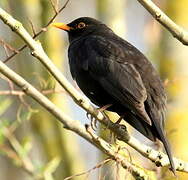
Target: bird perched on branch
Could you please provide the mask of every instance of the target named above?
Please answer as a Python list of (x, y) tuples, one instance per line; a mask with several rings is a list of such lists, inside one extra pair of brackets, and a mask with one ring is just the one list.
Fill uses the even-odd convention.
[(129, 43), (115, 34), (111, 29), (101, 22), (89, 17), (81, 17), (68, 24), (60, 23), (54, 23), (53, 26), (65, 30), (68, 34), (70, 44), (68, 52), (69, 62), (71, 73), (80, 88), (84, 93), (92, 102), (100, 107), (106, 106), (107, 110), (115, 112), (122, 117), (132, 126), (149, 139), (155, 142), (157, 138), (162, 142), (169, 158), (172, 170), (175, 174), (175, 168), (170, 149), (169, 144), (165, 136), (164, 128), (164, 124), (166, 105), (166, 96), (164, 88), (159, 76), (153, 66), (143, 54), (139, 50)]

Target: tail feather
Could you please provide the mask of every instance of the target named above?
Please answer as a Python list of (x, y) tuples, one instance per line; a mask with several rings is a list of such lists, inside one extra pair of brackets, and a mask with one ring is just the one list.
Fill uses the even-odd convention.
[(131, 113), (132, 112), (126, 112), (126, 116), (125, 119), (127, 122), (141, 133), (152, 141), (155, 141), (157, 137), (163, 144), (165, 149), (165, 150), (168, 156), (171, 167), (172, 172), (176, 175), (176, 171), (175, 166), (173, 159), (173, 157), (170, 149), (170, 145), (166, 137), (163, 129), (162, 124), (158, 123), (161, 121), (153, 121), (153, 125), (151, 126), (146, 123), (137, 116), (136, 115)]
[(128, 111), (126, 113), (125, 120), (132, 126), (142, 134), (152, 141), (156, 141), (157, 134), (155, 134), (155, 131), (152, 131), (152, 127), (144, 121), (138, 116)]
[(163, 144), (166, 152), (168, 156), (171, 167), (172, 172), (176, 175), (176, 171), (175, 166), (172, 155), (169, 142), (168, 141), (165, 135), (164, 128), (164, 123), (166, 108), (165, 103), (166, 105), (166, 99), (161, 99), (160, 103), (159, 101), (155, 102), (160, 99), (157, 99), (156, 98), (154, 102), (154, 97), (148, 96), (148, 100), (145, 103), (145, 107), (148, 114), (152, 121), (152, 126), (150, 130), (151, 130), (153, 134), (154, 132), (154, 136), (158, 138)]
[(171, 167), (171, 169), (175, 176), (176, 174), (176, 170), (175, 165), (173, 159), (172, 153), (170, 147), (170, 145), (166, 137), (165, 138), (165, 134), (164, 131), (162, 127), (160, 127), (160, 125), (155, 123), (155, 126), (157, 130), (158, 134), (158, 138), (163, 144), (166, 152), (168, 156)]

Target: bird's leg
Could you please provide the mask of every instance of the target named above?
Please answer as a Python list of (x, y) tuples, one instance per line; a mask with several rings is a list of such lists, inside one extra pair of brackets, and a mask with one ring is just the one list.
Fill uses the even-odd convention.
[[(105, 117), (106, 115), (104, 112), (105, 110), (112, 106), (112, 104), (108, 104), (106, 105), (105, 105), (99, 108), (97, 108), (100, 112), (104, 114)], [(97, 121), (95, 122), (97, 123)], [(97, 126), (97, 124), (95, 125)]]
[[(116, 120), (115, 124), (120, 124), (122, 120), (123, 118), (124, 120), (125, 114), (124, 114), (122, 115), (121, 115), (117, 121)], [(112, 132), (111, 138), (113, 138), (115, 144), (117, 145), (116, 138), (118, 137), (113, 133)]]
[[(87, 112), (86, 114), (87, 118), (91, 120), (91, 126), (93, 130), (96, 130), (97, 128), (97, 121), (91, 114)], [(112, 104), (108, 104), (99, 108), (96, 108), (102, 113), (108, 108), (112, 106)]]
[(112, 106), (112, 104), (108, 104), (103, 106), (97, 109), (100, 110), (98, 111), (102, 112), (106, 110), (107, 109)]
[(125, 114), (124, 114), (122, 115), (121, 115), (117, 121), (116, 120), (115, 124), (120, 124), (120, 123), (125, 116)]
[[(104, 112), (105, 110), (112, 106), (112, 104), (108, 104), (106, 105), (105, 105), (99, 108), (97, 108), (100, 112), (104, 114), (105, 117), (106, 115)], [(97, 121), (95, 122), (97, 123)], [(98, 124), (96, 124), (96, 125), (97, 125)]]

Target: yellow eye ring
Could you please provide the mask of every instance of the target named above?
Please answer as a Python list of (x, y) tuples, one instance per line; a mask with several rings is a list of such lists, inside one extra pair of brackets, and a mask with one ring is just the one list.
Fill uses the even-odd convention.
[(85, 27), (87, 25), (83, 22), (80, 22), (77, 26), (77, 28), (81, 29)]

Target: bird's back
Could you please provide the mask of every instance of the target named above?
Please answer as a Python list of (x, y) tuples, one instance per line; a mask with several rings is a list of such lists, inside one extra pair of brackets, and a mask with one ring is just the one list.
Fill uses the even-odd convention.
[[(132, 110), (124, 106), (112, 98), (110, 94), (105, 90), (97, 80), (102, 77), (107, 75), (109, 66), (108, 59), (120, 65), (125, 64), (131, 64), (135, 69), (140, 76), (144, 87), (146, 90), (146, 98), (144, 102), (145, 108), (148, 115), (152, 122), (155, 121), (163, 126), (165, 110), (166, 101), (166, 97), (164, 89), (161, 81), (156, 71), (150, 62), (146, 58), (142, 53), (129, 43), (117, 36), (114, 36), (113, 31), (106, 37), (105, 32), (103, 35), (93, 34), (80, 39), (72, 43), (69, 48), (69, 60), (71, 72), (73, 76), (76, 80), (79, 86), (86, 95), (96, 104), (100, 106), (107, 105), (109, 98), (115, 105), (108, 109), (109, 110), (114, 111), (121, 115), (125, 112), (131, 112)], [(100, 66), (100, 72), (97, 72), (95, 79), (94, 76), (96, 75), (91, 75), (90, 69), (91, 64), (93, 68), (96, 66)], [(124, 76), (123, 78), (116, 68), (113, 74), (120, 74), (119, 81), (123, 81)], [(135, 113), (127, 113), (133, 116), (138, 120), (139, 116)], [(138, 130), (138, 125), (133, 123), (129, 123), (132, 125)], [(152, 128), (147, 123), (143, 122), (145, 127)], [(149, 133), (150, 139), (154, 140), (154, 136), (151, 137), (151, 133)], [(133, 83), (131, 91), (135, 91)], [(122, 86), (128, 86), (125, 82)], [(140, 132), (143, 134), (147, 136), (147, 133)], [(131, 75), (136, 77), (136, 73)], [(92, 94), (95, 89), (95, 94), (96, 95)], [(104, 61), (102, 65), (100, 61)], [(91, 61), (92, 62), (96, 63), (92, 65)], [(134, 73), (133, 71), (130, 73)]]

